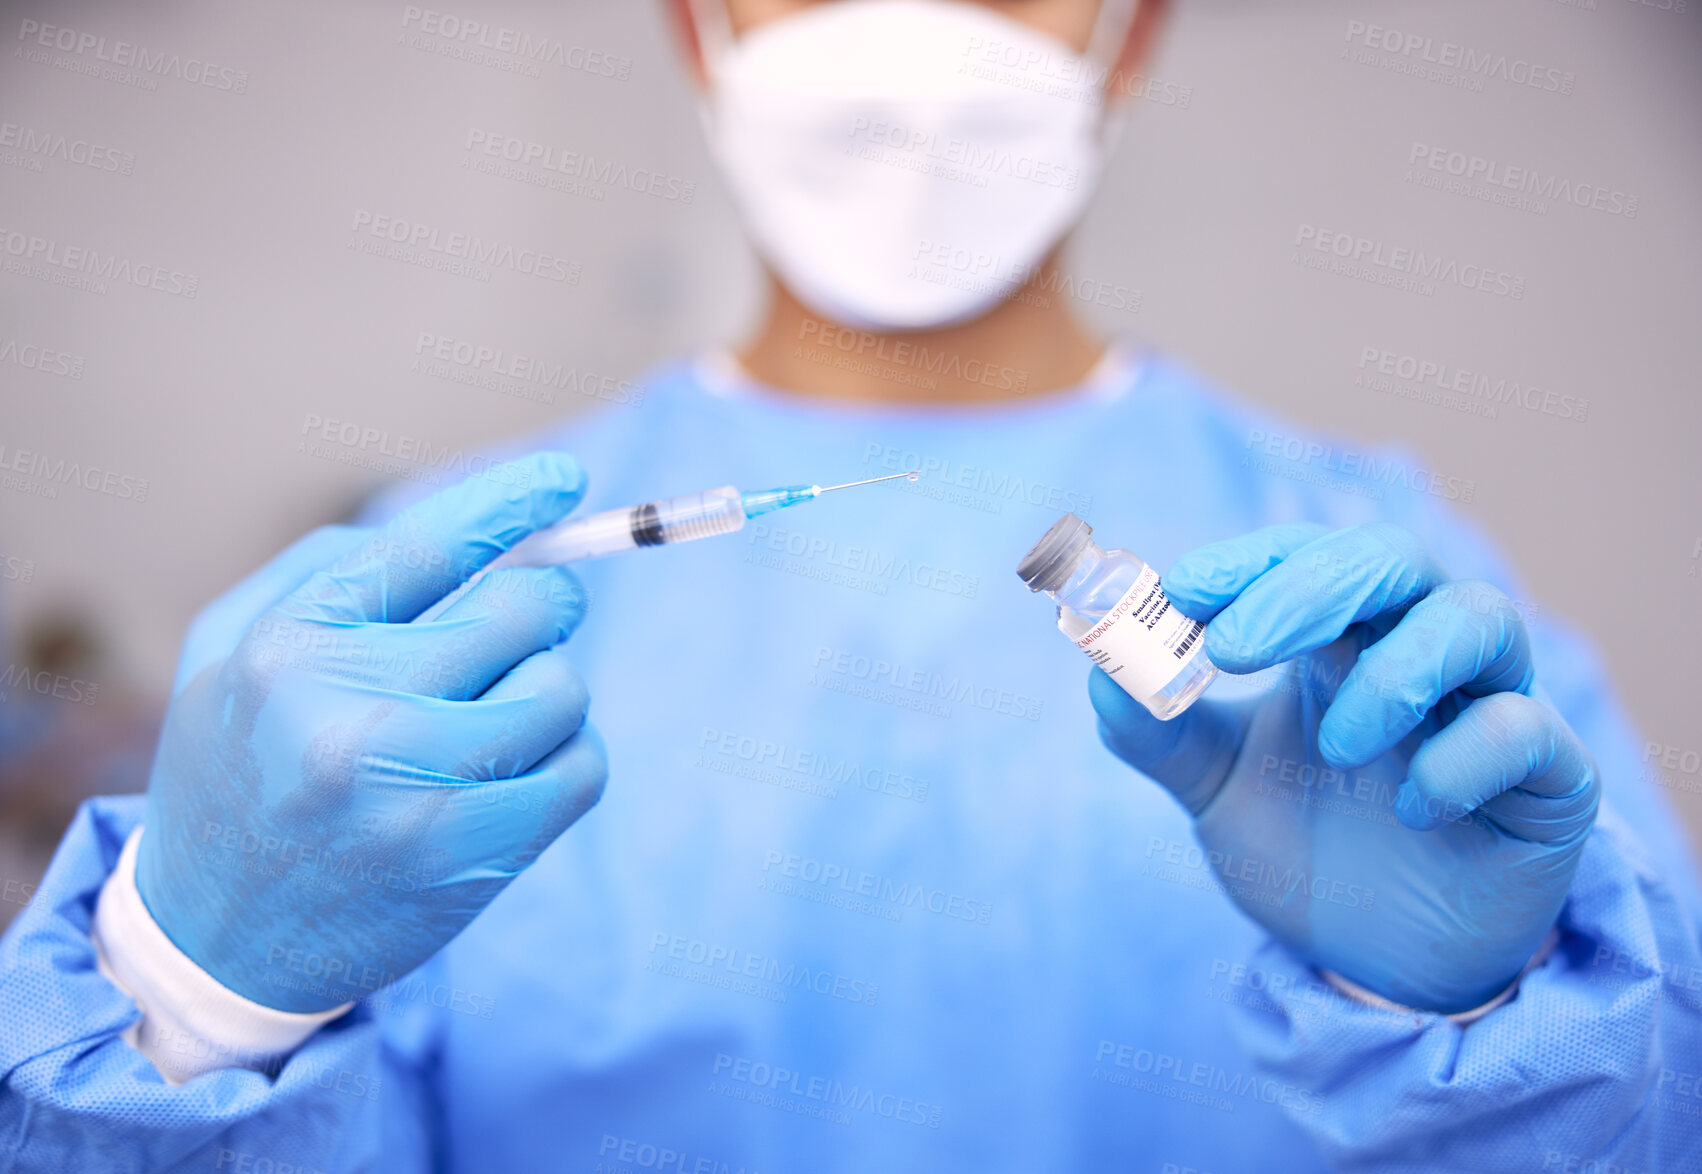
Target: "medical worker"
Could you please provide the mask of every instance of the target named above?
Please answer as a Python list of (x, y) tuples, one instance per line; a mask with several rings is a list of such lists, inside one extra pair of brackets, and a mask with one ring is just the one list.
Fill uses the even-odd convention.
[[(313, 532), (208, 607), (190, 629), (146, 795), (85, 805), (0, 958), (0, 1164), (15, 1170), (1134, 1171), (1670, 1172), (1702, 1169), (1702, 903), (1683, 837), (1593, 652), (1529, 597), (1465, 513), (1471, 483), (1431, 474), (1406, 455), (1312, 435), (1204, 385), (1171, 358), (1091, 336), (1073, 312), (1085, 288), (1057, 252), (1100, 174), (1121, 95), (1137, 78), (1164, 7), (1078, 0), (681, 0), (671, 7), (702, 85), (710, 145), (773, 281), (768, 315), (744, 349), (662, 368), (632, 397), (513, 444), (513, 456), (433, 495), (401, 492), (373, 505), (366, 525)], [(1160, 723), (1070, 647), (1012, 569), (1065, 510), (1151, 561), (1225, 675), (1184, 715)], [(558, 569), (501, 569), (425, 622), (419, 615), (522, 536), (571, 514), (709, 487), (880, 476), (921, 473), (754, 520), (739, 535)]]

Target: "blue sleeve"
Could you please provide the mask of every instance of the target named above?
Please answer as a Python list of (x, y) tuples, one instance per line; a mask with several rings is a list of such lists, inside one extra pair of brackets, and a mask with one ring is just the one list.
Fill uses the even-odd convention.
[(134, 1003), (99, 973), (89, 933), (97, 896), (144, 804), (141, 796), (90, 801), (79, 810), (41, 883), (0, 944), (0, 1168), (22, 1171), (113, 1171), (287, 1169), (328, 1172), (374, 1167), (400, 1171), (429, 1168), (431, 1009), (419, 1005), (379, 1021), (364, 1004), (318, 1031), (274, 1073), (224, 1068), (178, 1086), (167, 1085), (150, 1062), (120, 1038), (138, 1014)]
[(1600, 1171), (1648, 1172), (1702, 1169), (1702, 956), (1695, 908), (1680, 901), (1654, 859), (1609, 807), (1594, 832), (1560, 921), (1561, 941), (1546, 963), (1527, 975), (1515, 999), (1463, 1028), (1438, 1015), (1381, 1011), (1346, 1000), (1273, 942), (1247, 968), (1261, 994), (1242, 1001), (1234, 1012), (1236, 1030), (1256, 1067), (1276, 1080), (1316, 1092), (1321, 1109), (1293, 1115), (1337, 1170), (1394, 1171), (1470, 1170), (1477, 1174)]
[[(402, 1172), (443, 1167), (441, 1083), (443, 1012), (410, 991), (431, 990), (441, 956), (317, 1032), (275, 1073), (223, 1068), (174, 1088), (120, 1035), (139, 1016), (134, 1004), (98, 972), (89, 932), (99, 891), (116, 863), (126, 837), (142, 815), (144, 799), (139, 796), (91, 801), (80, 809), (41, 884), (0, 941), (0, 1169), (28, 1171), (105, 1170), (299, 1170), (302, 1174), (371, 1168)], [(621, 464), (620, 430), (633, 427), (632, 412), (603, 412), (584, 419), (576, 417), (495, 452), (498, 459), (588, 443), (610, 473)], [(403, 481), (377, 492), (360, 512), (356, 524), (376, 524), (438, 488)], [(680, 377), (665, 370), (656, 379), (671, 384)]]
[(1604, 804), (1559, 923), (1560, 943), (1545, 963), (1525, 977), (1516, 998), (1463, 1028), (1438, 1015), (1380, 1011), (1346, 999), (1286, 950), (1269, 943), (1239, 978), (1252, 989), (1234, 1011), (1236, 1029), (1255, 1064), (1269, 1075), (1319, 1094), (1322, 1109), (1294, 1117), (1340, 1170), (1594, 1173), (1702, 1170), (1702, 901), (1684, 829), (1645, 763), (1641, 745), (1598, 659), (1586, 642), (1529, 597), (1477, 528), (1442, 510), (1421, 509), (1400, 521), (1421, 534), (1455, 577), (1493, 581), (1518, 602), (1528, 621), (1539, 683), (1594, 756), (1602, 775)]

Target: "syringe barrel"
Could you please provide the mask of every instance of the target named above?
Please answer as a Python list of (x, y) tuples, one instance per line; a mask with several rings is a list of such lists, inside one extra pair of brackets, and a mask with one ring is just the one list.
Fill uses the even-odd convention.
[(531, 534), (493, 562), (491, 566), (548, 566), (600, 557), (641, 546), (672, 544), (737, 531), (746, 522), (738, 489), (728, 486), (567, 520)]

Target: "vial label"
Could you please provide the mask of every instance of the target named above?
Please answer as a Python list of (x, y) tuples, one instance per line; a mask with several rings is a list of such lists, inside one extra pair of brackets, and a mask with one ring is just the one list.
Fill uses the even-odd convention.
[(1199, 649), (1205, 624), (1189, 619), (1174, 608), (1162, 589), (1157, 571), (1148, 566), (1110, 612), (1093, 622), (1064, 607), (1060, 609), (1059, 628), (1132, 697), (1145, 703), (1177, 677)]

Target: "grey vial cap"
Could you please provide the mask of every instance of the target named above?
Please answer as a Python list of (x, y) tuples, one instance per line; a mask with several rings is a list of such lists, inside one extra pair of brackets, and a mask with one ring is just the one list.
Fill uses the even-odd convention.
[(1032, 591), (1054, 591), (1063, 586), (1076, 566), (1081, 554), (1091, 540), (1092, 528), (1074, 513), (1066, 513), (1050, 528), (1020, 562), (1016, 573)]

